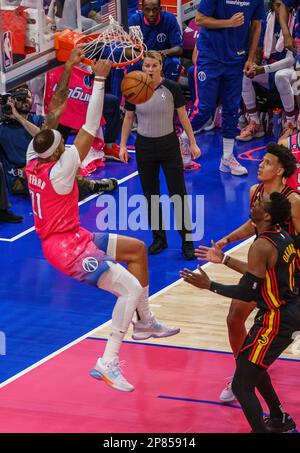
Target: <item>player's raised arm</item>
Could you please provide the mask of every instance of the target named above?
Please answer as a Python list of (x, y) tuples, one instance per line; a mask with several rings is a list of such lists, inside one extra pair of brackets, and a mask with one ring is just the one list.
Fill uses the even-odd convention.
[(81, 161), (83, 161), (89, 151), (100, 124), (103, 109), (105, 80), (109, 73), (112, 65), (111, 61), (107, 60), (99, 60), (96, 62), (94, 61), (91, 67), (95, 75), (93, 89), (90, 99), (86, 116), (86, 120), (85, 123), (79, 131), (75, 140), (74, 143), (79, 153)]

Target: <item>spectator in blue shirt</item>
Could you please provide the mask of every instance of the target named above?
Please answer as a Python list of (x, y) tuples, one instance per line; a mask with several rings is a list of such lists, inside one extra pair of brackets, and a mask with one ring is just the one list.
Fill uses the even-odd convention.
[[(182, 34), (176, 18), (174, 14), (166, 11), (162, 11), (160, 0), (143, 0), (142, 5), (142, 11), (135, 14), (129, 19), (129, 26), (137, 25), (140, 26), (143, 36), (144, 43), (147, 47), (147, 50), (154, 50), (160, 52), (164, 59), (163, 64), (163, 73), (166, 78), (177, 81), (180, 76), (182, 68), (180, 57), (183, 52)], [(141, 63), (139, 63), (139, 68), (141, 68)]]
[[(142, 10), (132, 15), (129, 19), (129, 26), (140, 26), (143, 36), (143, 41), (147, 49), (157, 51), (163, 56), (163, 74), (165, 78), (176, 81), (180, 78), (183, 67), (180, 60), (183, 50), (182, 34), (176, 18), (174, 14), (170, 12), (162, 11), (160, 0), (143, 0), (142, 5)], [(111, 92), (116, 96), (121, 97), (120, 87), (124, 72), (122, 68), (118, 68), (112, 70)], [(142, 69), (142, 62), (140, 61), (127, 67), (127, 72), (129, 72)]]
[(246, 76), (251, 73), (261, 30), (261, 21), (264, 17), (265, 13), (263, 0), (244, 1), (234, 0), (201, 0), (196, 16), (196, 22), (201, 28), (197, 43), (197, 55), (196, 102), (191, 117), (192, 127), (196, 133), (202, 129), (205, 124), (215, 111), (217, 99), (220, 98), (222, 106), (223, 154), (219, 167), (220, 171), (239, 176), (247, 174), (247, 169), (239, 164), (233, 155), (234, 139), (238, 134), (237, 126), (238, 120), (238, 114), (241, 98), (243, 72)]

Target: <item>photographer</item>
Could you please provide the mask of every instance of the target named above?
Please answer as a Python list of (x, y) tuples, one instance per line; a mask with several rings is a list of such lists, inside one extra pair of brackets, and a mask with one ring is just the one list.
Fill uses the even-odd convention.
[(3, 164), (7, 186), (10, 193), (15, 194), (28, 194), (26, 179), (24, 172), (24, 168), (26, 164), (26, 152), (28, 145), (32, 138), (40, 129), (45, 119), (40, 115), (31, 114), (32, 98), (31, 92), (25, 87), (19, 87), (10, 94), (2, 95), (0, 100), (1, 104), (0, 143), (0, 147), (1, 159)]
[[(0, 156), (3, 164), (7, 186), (10, 193), (14, 195), (20, 194), (24, 195), (28, 195), (28, 189), (26, 177), (24, 170), (26, 163), (26, 154), (28, 146), (33, 137), (39, 132), (44, 122), (43, 116), (30, 113), (32, 105), (32, 95), (30, 91), (27, 87), (19, 87), (10, 94), (2, 95), (0, 99), (1, 116), (0, 131)], [(79, 196), (80, 200), (93, 193), (97, 193), (101, 191), (113, 191), (117, 186), (117, 182), (114, 178), (110, 178), (98, 180), (91, 180), (78, 176), (77, 181), (79, 189)]]

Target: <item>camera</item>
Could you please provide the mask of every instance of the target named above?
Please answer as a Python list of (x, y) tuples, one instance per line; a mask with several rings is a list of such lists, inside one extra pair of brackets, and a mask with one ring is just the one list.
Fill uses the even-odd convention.
[(28, 91), (25, 89), (23, 90), (18, 90), (10, 92), (11, 93), (0, 94), (0, 121), (5, 123), (9, 122), (14, 121), (10, 116), (12, 113), (12, 108), (7, 102), (9, 98), (12, 98), (13, 100), (21, 102), (27, 99), (28, 95)]
[(11, 106), (6, 103), (11, 95), (10, 93), (5, 93), (7, 94), (0, 94), (0, 117), (2, 121), (2, 117), (4, 117), (11, 114), (12, 113)]

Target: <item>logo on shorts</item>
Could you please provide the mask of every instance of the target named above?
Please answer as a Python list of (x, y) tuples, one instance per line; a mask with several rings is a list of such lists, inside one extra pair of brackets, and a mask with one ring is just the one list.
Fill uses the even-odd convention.
[(203, 82), (204, 81), (206, 80), (206, 75), (204, 71), (200, 71), (198, 74), (198, 77), (199, 81)]
[(269, 340), (269, 338), (265, 335), (261, 335), (261, 337), (258, 341), (258, 345), (259, 344), (262, 346), (266, 346), (268, 344)]
[(166, 38), (166, 34), (162, 33), (159, 33), (157, 36), (157, 42), (161, 43), (165, 42), (167, 37)]
[(82, 266), (85, 271), (88, 272), (95, 272), (97, 269), (99, 265), (97, 259), (93, 257), (86, 257), (82, 262)]

